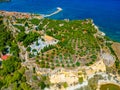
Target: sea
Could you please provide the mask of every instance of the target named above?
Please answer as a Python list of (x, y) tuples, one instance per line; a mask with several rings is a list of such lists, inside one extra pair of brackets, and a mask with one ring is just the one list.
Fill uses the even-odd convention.
[(49, 17), (49, 18), (61, 20), (64, 19), (77, 20), (90, 18), (94, 20), (94, 23), (98, 26), (101, 31), (105, 32), (107, 36), (109, 36), (112, 40), (120, 42), (120, 0), (12, 0), (9, 2), (1, 2), (0, 5), (0, 10), (14, 11), (21, 12), (36, 13), (34, 14), (48, 15), (56, 11), (58, 6), (59, 7), (62, 8), (62, 11)]

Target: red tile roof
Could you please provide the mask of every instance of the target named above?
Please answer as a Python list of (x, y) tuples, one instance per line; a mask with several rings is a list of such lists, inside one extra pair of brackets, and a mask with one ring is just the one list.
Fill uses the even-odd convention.
[(9, 56), (10, 55), (4, 55), (0, 58), (3, 60), (7, 60)]

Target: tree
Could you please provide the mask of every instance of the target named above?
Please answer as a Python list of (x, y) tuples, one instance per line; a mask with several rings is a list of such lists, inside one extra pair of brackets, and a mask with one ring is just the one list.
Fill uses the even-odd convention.
[(33, 90), (31, 88), (27, 83), (23, 82), (20, 84), (20, 86), (22, 89), (23, 90)]
[(9, 84), (10, 86), (12, 79), (11, 81), (12, 76), (8, 74), (5, 78), (4, 81), (6, 87), (8, 87)]
[(64, 67), (64, 64), (62, 64), (62, 67)]
[(26, 47), (32, 43), (37, 40), (40, 35), (38, 33), (34, 32), (29, 32), (31, 33), (27, 34), (26, 38), (24, 38), (23, 43), (24, 46)]
[(7, 45), (10, 45), (12, 40), (13, 40), (13, 37), (10, 31), (8, 31), (7, 27), (3, 26), (5, 25), (0, 25), (0, 52), (3, 52)]
[(83, 77), (79, 77), (79, 83), (81, 84), (83, 81)]
[(33, 73), (37, 72), (36, 71), (35, 67), (33, 67)]
[(44, 89), (46, 86), (46, 84), (42, 81), (37, 85), (41, 87), (41, 89)]
[(22, 76), (22, 74), (17, 71), (15, 71), (13, 77), (12, 78), (12, 82), (18, 81), (21, 80)]
[(37, 19), (33, 18), (35, 19), (31, 19), (32, 24), (38, 25), (40, 21), (41, 20)]
[(13, 26), (17, 28), (22, 32), (26, 31), (25, 30), (25, 27), (20, 25), (15, 25)]
[(80, 63), (78, 62), (75, 63), (77, 64), (75, 65), (80, 66)]
[(25, 27), (29, 27), (29, 26), (28, 22), (25, 22)]
[(18, 32), (17, 39), (19, 42), (25, 41), (24, 40), (27, 36), (28, 35), (24, 32), (20, 32), (19, 34)]
[(19, 50), (20, 52), (18, 45), (14, 42), (12, 42), (10, 50), (11, 53), (16, 56), (19, 56)]
[(3, 86), (4, 85), (2, 80), (0, 80), (0, 90)]
[(53, 70), (56, 68), (53, 66), (50, 68)]
[(67, 82), (64, 82), (63, 84), (64, 88), (67, 88), (68, 86)]
[(73, 65), (72, 63), (72, 67), (75, 67), (74, 63)]
[(16, 81), (14, 84), (13, 82), (13, 86), (12, 90), (19, 90), (18, 87), (18, 83)]
[(8, 60), (2, 62), (2, 63), (4, 74), (12, 73), (13, 72), (19, 68), (20, 68), (20, 59), (16, 57), (12, 57), (8, 58)]
[(37, 76), (35, 75), (32, 76), (33, 80), (37, 80)]

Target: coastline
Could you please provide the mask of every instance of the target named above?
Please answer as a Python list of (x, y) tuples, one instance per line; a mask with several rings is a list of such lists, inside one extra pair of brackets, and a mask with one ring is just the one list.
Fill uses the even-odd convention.
[[(31, 14), (31, 13), (21, 13), (21, 12), (8, 12), (8, 11), (0, 11), (0, 14), (7, 17), (7, 16), (12, 16), (17, 18), (38, 18), (38, 19), (41, 19), (45, 17), (43, 17), (39, 15), (36, 15), (36, 14)], [(105, 33), (99, 30), (98, 26), (97, 26), (93, 23), (93, 25), (97, 29), (100, 35), (105, 36)], [(84, 85), (86, 85), (85, 83)], [(93, 21), (92, 21), (93, 22)], [(77, 86), (77, 85), (76, 85)], [(79, 86), (79, 85), (78, 86)], [(74, 86), (75, 87), (75, 86)], [(70, 90), (70, 89), (69, 90)]]
[(8, 11), (0, 10), (0, 15), (5, 16), (13, 16), (17, 18), (36, 18), (40, 19), (52, 16), (56, 14), (57, 14), (63, 10), (62, 8), (58, 7), (57, 6), (57, 10), (50, 14), (45, 15), (43, 14), (38, 14), (25, 12), (20, 12), (12, 11)]
[(40, 19), (44, 18), (42, 15), (30, 13), (19, 12), (13, 11), (6, 11), (0, 10), (0, 15), (3, 16), (7, 17), (11, 16), (17, 18), (22, 18), (20, 19), (27, 18), (36, 18)]
[[(106, 6), (105, 4), (110, 5), (116, 4), (113, 6), (114, 9), (109, 8), (109, 6), (106, 7), (106, 11), (108, 8), (108, 12), (106, 13), (104, 12), (104, 8), (99, 4), (98, 4), (97, 8), (95, 4), (93, 4), (93, 7), (89, 8), (90, 2), (91, 1), (80, 3), (80, 1), (75, 0), (74, 2), (70, 1), (55, 1), (57, 0), (51, 2), (47, 1), (49, 2), (49, 6), (46, 6), (46, 1), (38, 1), (36, 4), (36, 1), (32, 1), (30, 0), (29, 2), (25, 0), (26, 1), (18, 1), (14, 0), (8, 3), (6, 2), (3, 3), (0, 3), (0, 10), (5, 10), (12, 11), (25, 12), (39, 14), (44, 15), (49, 14), (55, 11), (57, 7), (62, 7), (63, 9), (63, 11), (49, 18), (54, 19), (61, 20), (67, 18), (69, 18), (71, 20), (76, 20), (81, 19), (90, 18), (94, 19), (96, 25), (98, 25), (101, 31), (105, 32), (111, 39), (116, 41), (119, 42), (120, 42), (120, 38), (119, 31), (120, 30), (119, 25), (120, 27), (119, 22), (120, 20), (118, 12), (119, 8), (120, 8), (119, 5), (116, 5), (118, 3), (114, 3), (114, 1), (110, 1), (109, 3), (102, 3), (102, 1), (100, 1), (100, 3)], [(88, 7), (87, 8), (85, 3), (88, 3)], [(97, 3), (99, 2), (95, 1), (93, 2)], [(119, 1), (117, 0), (118, 1), (114, 0), (119, 3)], [(69, 8), (69, 4), (71, 5)], [(75, 5), (79, 5), (78, 7)], [(65, 4), (64, 2), (65, 2), (67, 3)], [(111, 13), (112, 11), (113, 13), (113, 14)], [(37, 7), (36, 5), (37, 3)], [(89, 13), (90, 12), (92, 13)]]

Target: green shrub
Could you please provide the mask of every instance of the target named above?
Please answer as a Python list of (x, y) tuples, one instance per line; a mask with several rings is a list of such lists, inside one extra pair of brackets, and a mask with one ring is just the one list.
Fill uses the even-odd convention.
[(76, 62), (76, 66), (80, 66), (80, 62)]

